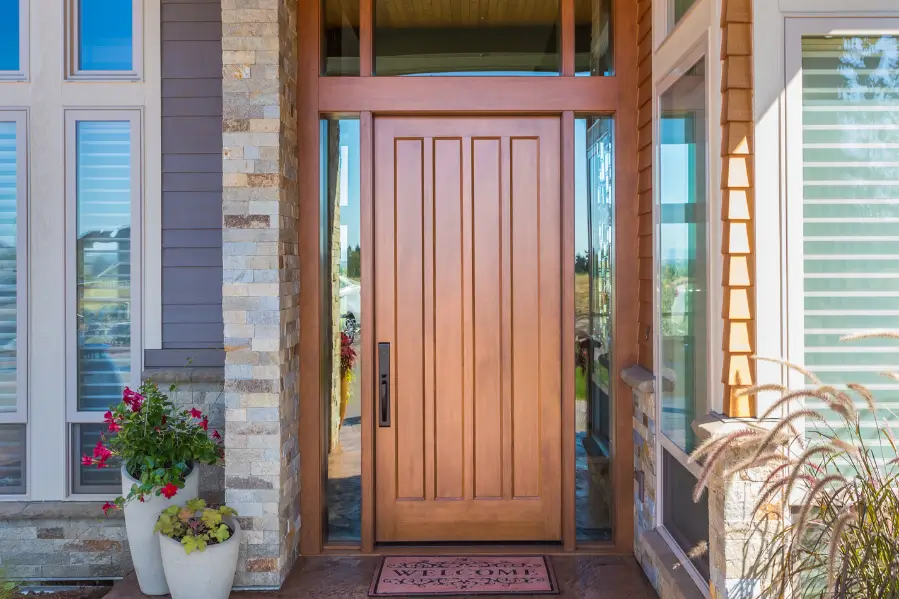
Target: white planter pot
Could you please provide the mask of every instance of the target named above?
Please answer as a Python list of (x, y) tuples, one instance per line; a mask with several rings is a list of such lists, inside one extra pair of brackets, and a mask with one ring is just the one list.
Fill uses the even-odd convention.
[[(164, 595), (169, 593), (163, 569), (159, 545), (156, 534), (153, 530), (161, 511), (174, 504), (182, 504), (187, 500), (196, 498), (199, 494), (199, 468), (195, 465), (185, 481), (185, 486), (171, 499), (155, 495), (147, 495), (143, 503), (136, 500), (129, 502), (124, 509), (126, 528), (134, 569), (138, 580), (141, 592), (146, 595)], [(123, 497), (128, 495), (133, 484), (141, 484), (129, 475), (123, 466), (122, 471)]]
[(166, 578), (172, 599), (227, 599), (230, 594), (236, 570), (241, 538), (241, 531), (236, 519), (227, 516), (224, 520), (235, 533), (223, 543), (208, 546), (204, 551), (195, 551), (188, 556), (180, 542), (157, 533)]

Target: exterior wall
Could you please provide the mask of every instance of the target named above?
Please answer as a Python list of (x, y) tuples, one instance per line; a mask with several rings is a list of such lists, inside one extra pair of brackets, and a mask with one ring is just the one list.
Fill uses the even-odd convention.
[[(223, 101), (224, 105), (223, 198), (223, 311), (225, 331), (226, 467), (225, 500), (241, 514), (247, 544), (242, 549), (235, 583), (240, 586), (280, 586), (295, 561), (299, 537), (298, 357), (299, 351), (298, 173), (296, 99), (297, 45), (296, 0), (230, 0), (222, 5)], [(317, 162), (317, 155), (303, 159)]]
[[(104, 517), (101, 508), (102, 502), (54, 502), (0, 502), (0, 566), (8, 577), (18, 579), (66, 579), (83, 580), (118, 578), (126, 575), (133, 569), (124, 526), (123, 514), (119, 511), (110, 512), (109, 517)], [(221, 369), (186, 369), (145, 373), (145, 377), (158, 381), (162, 389), (177, 383), (178, 389), (170, 395), (174, 402), (185, 409), (196, 408), (209, 415), (211, 428), (224, 429), (223, 374)], [(223, 500), (224, 473), (222, 467), (201, 467), (200, 493), (207, 501), (218, 502)]]
[(221, 299), (222, 264), (221, 238), (222, 212), (222, 95), (221, 0), (161, 0), (162, 73), (162, 349), (167, 350), (207, 350), (203, 352), (173, 351), (154, 356), (157, 366), (184, 366), (189, 358), (193, 366), (222, 366), (224, 362)]
[(756, 416), (755, 400), (748, 396), (738, 396), (739, 392), (755, 383), (755, 370), (751, 358), (755, 354), (754, 285), (755, 275), (750, 266), (754, 235), (753, 208), (754, 182), (752, 164), (753, 157), (752, 12), (752, 0), (723, 0), (722, 19), (722, 166), (723, 274), (724, 362), (723, 366), (724, 412), (735, 417)]

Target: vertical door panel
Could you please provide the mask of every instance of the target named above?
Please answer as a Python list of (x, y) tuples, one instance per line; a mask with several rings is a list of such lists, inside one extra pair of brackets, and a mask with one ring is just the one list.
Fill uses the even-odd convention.
[(545, 118), (389, 118), (375, 120), (375, 342), (392, 342), (394, 417), (390, 425), (376, 430), (376, 539), (380, 542), (466, 541), (544, 541), (560, 539), (561, 462), (560, 431), (561, 376), (560, 323), (559, 119)]

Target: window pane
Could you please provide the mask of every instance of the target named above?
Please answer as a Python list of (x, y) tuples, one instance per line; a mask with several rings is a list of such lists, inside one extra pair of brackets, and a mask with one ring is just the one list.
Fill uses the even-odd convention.
[(360, 53), (359, 30), (360, 16), (359, 0), (323, 0), (323, 32), (322, 39), (323, 47), (322, 56), (324, 61), (323, 74), (328, 75), (358, 76), (360, 72), (360, 65), (359, 61)]
[(668, 0), (671, 4), (671, 13), (673, 17), (670, 21), (672, 29), (685, 15), (695, 2), (697, 0)]
[(131, 228), (132, 190), (130, 121), (110, 122), (83, 121), (76, 123), (76, 208), (77, 230), (76, 261), (77, 286), (76, 290), (78, 410), (104, 410), (120, 399), (122, 387), (130, 381), (131, 367)]
[[(663, 523), (666, 529), (685, 553), (690, 553), (701, 544), (709, 542), (709, 523), (708, 492), (704, 492), (698, 503), (693, 501), (692, 493), (697, 481), (695, 477), (675, 458), (667, 450), (663, 450), (664, 486)], [(709, 560), (708, 551), (697, 551), (691, 561), (705, 580), (709, 579)]]
[(322, 122), (322, 163), (326, 168), (323, 187), (322, 211), (330, 241), (329, 261), (324, 270), (328, 275), (326, 306), (331, 306), (325, 321), (330, 323), (329, 347), (326, 352), (330, 359), (331, 387), (326, 412), (329, 416), (329, 452), (327, 487), (328, 514), (327, 535), (328, 542), (358, 542), (361, 538), (361, 347), (363, 331), (361, 280), (360, 121), (348, 119), (333, 119)]
[(17, 211), (19, 168), (17, 161), (18, 152), (17, 143), (17, 122), (0, 122), (0, 412), (9, 412), (17, 409), (17, 244)]
[(614, 75), (613, 30), (612, 15), (612, 0), (575, 0), (575, 62), (576, 76), (609, 76)]
[(79, 35), (79, 60), (78, 69), (84, 71), (131, 71), (133, 67), (133, 41), (132, 0), (79, 0), (79, 21), (78, 25)]
[(499, 3), (486, 0), (436, 0), (426, 3), (415, 3), (398, 0), (374, 0), (376, 9), (374, 39), (375, 73), (381, 75), (557, 75), (560, 70), (559, 36), (560, 28), (560, 0), (505, 0)]
[(73, 480), (73, 493), (121, 493), (121, 461), (117, 458), (110, 459), (108, 468), (98, 468), (94, 465), (90, 466), (81, 465), (80, 460), (82, 455), (93, 455), (93, 450), (109, 427), (106, 423), (99, 424), (79, 424), (73, 425), (73, 446), (72, 457), (74, 473)]
[(706, 152), (705, 62), (703, 58), (661, 96), (659, 205), (660, 211), (661, 349), (662, 383), (660, 392), (662, 403), (661, 426), (663, 433), (686, 453), (694, 449), (695, 439), (691, 424), (697, 415), (697, 405), (704, 406), (706, 398), (707, 311), (706, 306), (708, 241), (707, 236), (708, 212), (706, 194)]
[(578, 540), (595, 541), (612, 541), (613, 503), (611, 464), (612, 449), (614, 378), (610, 376), (612, 365), (612, 258), (614, 221), (613, 198), (613, 134), (612, 119), (607, 117), (575, 119), (576, 225), (575, 285), (576, 399), (576, 524)]
[[(899, 237), (897, 231), (899, 216), (899, 38), (892, 35), (812, 36), (802, 39), (803, 268), (805, 365), (829, 384), (859, 383), (876, 386), (878, 403), (885, 412), (899, 410), (899, 384), (878, 374), (895, 370), (899, 355), (895, 340), (875, 339), (839, 343), (841, 335), (864, 331), (899, 329)], [(871, 447), (887, 442), (871, 428)], [(824, 407), (810, 398), (807, 406), (814, 409)]]
[(0, 71), (20, 71), (20, 15), (19, 0), (0, 0)]
[(26, 492), (25, 458), (26, 446), (26, 428), (24, 424), (16, 424), (14, 425), (0, 425), (0, 495), (22, 494)]

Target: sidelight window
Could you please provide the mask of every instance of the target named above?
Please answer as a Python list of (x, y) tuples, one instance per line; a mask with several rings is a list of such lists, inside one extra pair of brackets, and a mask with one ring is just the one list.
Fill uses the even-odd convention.
[(613, 400), (616, 377), (612, 375), (613, 265), (614, 232), (613, 157), (613, 120), (607, 116), (575, 119), (575, 316), (576, 370), (575, 374), (576, 472), (576, 528), (578, 541), (611, 541), (613, 520), (612, 503)]

